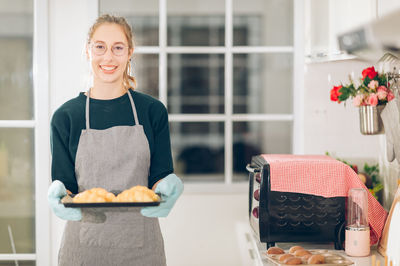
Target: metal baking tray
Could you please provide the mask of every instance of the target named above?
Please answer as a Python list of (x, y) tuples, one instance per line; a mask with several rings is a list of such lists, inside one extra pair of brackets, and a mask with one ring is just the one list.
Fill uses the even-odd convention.
[[(89, 208), (112, 207), (143, 207), (154, 206), (158, 206), (161, 204), (160, 203), (164, 202), (161, 197), (161, 194), (157, 193), (156, 194), (160, 197), (160, 201), (152, 202), (109, 202), (87, 203), (73, 203), (73, 197), (77, 194), (71, 194), (67, 195), (61, 199), (61, 203), (66, 207), (70, 207)], [(112, 191), (113, 194), (117, 195), (120, 193)]]
[[(329, 250), (325, 250), (315, 249), (316, 250), (306, 249), (309, 251), (313, 254), (319, 254), (324, 256), (325, 258), (325, 263), (323, 264), (308, 264), (306, 260), (302, 260), (302, 265), (309, 265), (322, 266), (320, 265), (326, 266), (351, 265), (355, 263), (334, 251)], [(281, 254), (277, 255), (273, 254), (274, 255), (268, 255), (267, 253), (267, 258), (271, 261), (277, 265), (283, 266), (288, 265), (284, 263), (279, 261), (279, 255), (283, 255)], [(285, 251), (285, 254), (289, 253)]]

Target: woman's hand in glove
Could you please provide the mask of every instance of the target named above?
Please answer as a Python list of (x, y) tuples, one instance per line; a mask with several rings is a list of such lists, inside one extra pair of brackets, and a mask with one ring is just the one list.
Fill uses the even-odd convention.
[(183, 191), (183, 184), (180, 178), (179, 178), (174, 174), (170, 174), (162, 179), (157, 185), (155, 191), (157, 193), (161, 193), (162, 201), (159, 206), (153, 207), (146, 207), (142, 208), (141, 213), (143, 216), (152, 217), (166, 217), (169, 213), (174, 205), (176, 201)]
[(69, 220), (78, 221), (82, 219), (82, 216), (80, 208), (66, 208), (60, 201), (63, 197), (67, 195), (67, 191), (63, 183), (58, 180), (55, 180), (51, 185), (48, 190), (48, 201), (51, 208), (55, 215), (62, 219), (67, 220)]

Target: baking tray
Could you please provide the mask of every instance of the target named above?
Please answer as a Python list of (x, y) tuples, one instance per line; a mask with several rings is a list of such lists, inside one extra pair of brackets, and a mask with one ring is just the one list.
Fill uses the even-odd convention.
[[(325, 263), (323, 264), (308, 264), (306, 260), (302, 260), (302, 264), (300, 265), (313, 265), (318, 266), (325, 265), (323, 266), (351, 265), (355, 263), (332, 250), (328, 250), (316, 249), (315, 250), (307, 249), (309, 251), (313, 254), (319, 254), (324, 256), (325, 258)], [(281, 265), (283, 266), (288, 265), (279, 261), (279, 256), (283, 254), (277, 254), (279, 255), (273, 254), (271, 255), (267, 254), (267, 258), (271, 261), (277, 265)], [(286, 255), (289, 252), (285, 252)]]
[[(159, 206), (161, 202), (164, 202), (161, 197), (160, 193), (155, 193), (160, 197), (160, 201), (152, 202), (109, 202), (87, 203), (73, 203), (72, 199), (77, 194), (71, 194), (67, 195), (61, 199), (61, 203), (66, 207), (70, 207), (89, 208), (112, 207), (142, 207), (155, 206)], [(120, 193), (112, 192), (116, 195)]]

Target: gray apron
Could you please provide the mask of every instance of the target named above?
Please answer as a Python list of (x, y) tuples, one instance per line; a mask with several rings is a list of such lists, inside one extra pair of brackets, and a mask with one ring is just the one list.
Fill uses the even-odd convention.
[[(139, 208), (82, 208), (82, 221), (68, 221), (65, 228), (59, 253), (59, 265), (78, 266), (142, 265), (151, 266), (166, 265), (163, 241), (159, 224), (158, 218), (150, 218), (142, 216)], [(143, 126), (139, 124), (136, 108), (130, 92), (127, 93), (131, 104), (135, 122), (135, 126), (117, 126), (102, 130), (90, 129), (89, 120), (89, 92), (88, 90), (86, 105), (86, 130), (82, 130), (79, 141), (75, 163), (75, 171), (79, 192), (96, 187), (102, 187), (109, 191), (117, 190), (121, 191), (136, 185), (147, 186), (150, 166), (150, 153), (148, 141), (144, 132)]]

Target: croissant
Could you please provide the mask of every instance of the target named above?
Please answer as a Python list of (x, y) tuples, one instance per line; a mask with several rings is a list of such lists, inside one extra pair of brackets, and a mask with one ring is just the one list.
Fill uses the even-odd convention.
[(74, 204), (75, 203), (92, 203), (107, 202), (111, 202), (115, 199), (115, 195), (102, 188), (93, 188), (88, 190), (87, 190), (77, 194), (73, 199)]
[(152, 190), (144, 186), (135, 186), (131, 188), (126, 190), (125, 190), (116, 196), (113, 202), (152, 202), (159, 201), (159, 196)]

